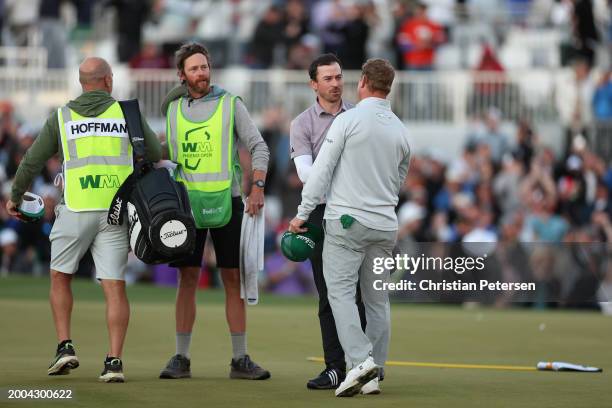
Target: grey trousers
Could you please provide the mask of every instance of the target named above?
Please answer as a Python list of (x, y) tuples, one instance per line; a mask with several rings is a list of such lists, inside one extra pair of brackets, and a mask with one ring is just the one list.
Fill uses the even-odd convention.
[[(368, 228), (355, 221), (348, 229), (344, 229), (339, 220), (326, 220), (325, 225), (326, 232), (323, 253), (323, 269), (328, 291), (328, 297), (333, 313), (340, 342), (344, 350), (348, 369), (362, 362), (371, 354), (377, 365), (384, 366), (387, 357), (390, 334), (390, 305), (387, 291), (374, 290), (374, 281), (379, 280), (388, 283), (390, 271), (386, 269), (380, 274), (374, 274), (373, 269), (374, 259), (378, 257), (392, 257), (392, 250), (396, 241), (397, 231), (381, 231)], [(355, 299), (358, 280), (360, 280), (361, 297), (365, 307), (367, 325), (365, 335), (362, 329)]]

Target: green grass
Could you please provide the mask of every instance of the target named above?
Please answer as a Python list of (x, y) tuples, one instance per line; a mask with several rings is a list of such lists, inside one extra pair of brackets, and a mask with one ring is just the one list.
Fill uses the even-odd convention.
[[(335, 399), (332, 392), (306, 390), (304, 381), (318, 372), (321, 365), (305, 361), (306, 356), (321, 356), (320, 338), (315, 299), (309, 298), (286, 298), (263, 295), (260, 306), (249, 307), (249, 351), (253, 358), (272, 372), (272, 379), (264, 382), (236, 381), (227, 379), (231, 349), (224, 316), (223, 294), (218, 291), (199, 292), (198, 315), (192, 346), (192, 380), (157, 380), (157, 374), (174, 350), (173, 289), (139, 285), (129, 288), (132, 312), (124, 355), (127, 382), (123, 384), (102, 384), (96, 382), (107, 345), (103, 298), (100, 288), (92, 281), (76, 281), (74, 287), (73, 337), (82, 366), (66, 377), (47, 377), (45, 371), (55, 349), (54, 329), (47, 301), (48, 282), (44, 279), (11, 278), (0, 280), (0, 363), (0, 407), (56, 406), (75, 407), (312, 407), (324, 406), (366, 407), (602, 407), (611, 405), (609, 370), (612, 366), (612, 320), (593, 312), (505, 310), (482, 309), (468, 310), (457, 307), (413, 305), (392, 305), (393, 326), (389, 360), (514, 365), (532, 365), (541, 360), (561, 360), (604, 367), (603, 374), (493, 371), (484, 370), (388, 367), (380, 396), (359, 396), (352, 399)], [(72, 389), (74, 400), (60, 402), (7, 401), (6, 390), (11, 388), (28, 389)]]

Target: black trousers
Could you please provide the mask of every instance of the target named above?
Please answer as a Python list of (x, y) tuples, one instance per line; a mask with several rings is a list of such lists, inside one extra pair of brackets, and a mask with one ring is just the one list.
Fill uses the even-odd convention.
[[(346, 364), (343, 350), (338, 337), (334, 317), (327, 296), (327, 287), (324, 279), (323, 270), (322, 254), (323, 250), (323, 240), (315, 248), (313, 255), (310, 259), (312, 266), (315, 284), (319, 295), (319, 301), (318, 314), (321, 332), (325, 363), (327, 368), (335, 368), (345, 372)], [(308, 222), (323, 228), (323, 218), (325, 210), (325, 205), (321, 204), (316, 207), (309, 217)], [(365, 317), (365, 309), (360, 295), (359, 284), (357, 288), (356, 302), (360, 316), (362, 329), (365, 331), (366, 322)]]

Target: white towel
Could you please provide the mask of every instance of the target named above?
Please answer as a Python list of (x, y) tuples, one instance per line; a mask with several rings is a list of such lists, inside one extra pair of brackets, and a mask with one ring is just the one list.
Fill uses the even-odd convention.
[(245, 213), (243, 217), (241, 228), (240, 249), (240, 270), (241, 298), (246, 300), (248, 305), (256, 305), (258, 302), (258, 274), (263, 271), (264, 265), (264, 229), (265, 223), (264, 208), (262, 208), (257, 215), (251, 216)]

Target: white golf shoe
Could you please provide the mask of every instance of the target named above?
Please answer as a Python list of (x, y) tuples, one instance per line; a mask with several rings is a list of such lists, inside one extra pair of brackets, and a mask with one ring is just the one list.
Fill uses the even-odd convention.
[(366, 395), (376, 395), (381, 393), (381, 390), (379, 384), (379, 378), (375, 378), (363, 386), (361, 390), (361, 394)]
[(351, 397), (359, 393), (365, 385), (374, 379), (378, 377), (379, 368), (375, 363), (372, 357), (368, 357), (366, 360), (351, 369), (347, 374), (345, 379), (335, 391), (335, 395), (338, 397)]

